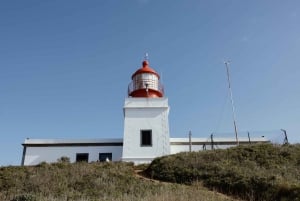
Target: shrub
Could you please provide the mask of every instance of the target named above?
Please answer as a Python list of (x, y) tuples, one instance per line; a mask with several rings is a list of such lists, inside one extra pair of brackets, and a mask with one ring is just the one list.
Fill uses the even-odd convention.
[(295, 145), (275, 146), (271, 144), (258, 144), (247, 146), (240, 146), (224, 150), (203, 151), (199, 152), (183, 153), (162, 157), (155, 159), (145, 171), (148, 176), (165, 181), (189, 184), (200, 181), (206, 186), (210, 188), (215, 189), (228, 194), (238, 196), (243, 199), (252, 200), (293, 200), (300, 199), (300, 192), (299, 194), (300, 182), (299, 180), (300, 176), (299, 166), (300, 152), (300, 145)]
[(65, 156), (60, 157), (62, 158), (57, 159), (57, 162), (60, 163), (70, 163), (70, 158)]
[(19, 195), (12, 199), (11, 201), (37, 201), (36, 197), (32, 195), (28, 194), (24, 194), (26, 195)]

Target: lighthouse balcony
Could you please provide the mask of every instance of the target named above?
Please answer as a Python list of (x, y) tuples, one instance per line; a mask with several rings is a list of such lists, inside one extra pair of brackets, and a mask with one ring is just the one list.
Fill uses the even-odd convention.
[(137, 81), (132, 81), (128, 86), (128, 96), (133, 96), (150, 97), (163, 97), (164, 93), (164, 88), (162, 84), (156, 80), (149, 79), (144, 79), (141, 81), (140, 79), (137, 83)]

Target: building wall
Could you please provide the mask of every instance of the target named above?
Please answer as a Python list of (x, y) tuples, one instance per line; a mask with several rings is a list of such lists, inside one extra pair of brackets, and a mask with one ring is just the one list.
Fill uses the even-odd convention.
[[(175, 154), (181, 152), (189, 152), (189, 145), (171, 145), (171, 154)], [(202, 147), (202, 145), (194, 145), (190, 148), (193, 148), (190, 150), (195, 151), (199, 151), (203, 150)]]
[[(169, 124), (168, 119), (169, 109), (168, 102), (167, 98), (128, 98), (125, 100), (124, 111), (124, 125), (123, 158), (122, 156), (123, 161), (132, 161), (136, 163), (140, 163), (149, 162), (154, 158), (159, 156), (166, 155), (170, 154), (169, 129)], [(141, 146), (141, 130), (152, 130), (152, 146)]]
[[(204, 138), (191, 138), (191, 142), (190, 143), (189, 138), (170, 138), (171, 150), (171, 154), (175, 154), (181, 152), (189, 152), (191, 146), (191, 151), (199, 151), (217, 149), (225, 149), (236, 146), (236, 139), (234, 138), (214, 138), (213, 143), (212, 143), (210, 139)], [(255, 144), (258, 143), (269, 143), (269, 140), (263, 137), (258, 137), (252, 138), (250, 143), (248, 138), (242, 137), (243, 138), (239, 138), (239, 141), (240, 145), (248, 145), (251, 143)]]
[(71, 147), (66, 146), (58, 147), (45, 146), (43, 147), (26, 147), (26, 152), (24, 158), (24, 164), (22, 165), (34, 165), (38, 164), (42, 162), (52, 163), (53, 162), (57, 162), (57, 159), (61, 158), (63, 156), (69, 157), (71, 162), (75, 162), (76, 160), (76, 153), (89, 153), (89, 157), (88, 161), (90, 162), (99, 160), (99, 153), (112, 153), (112, 160), (115, 161), (120, 161), (122, 157), (122, 146), (77, 146), (79, 147), (73, 146), (69, 146)]
[[(36, 165), (42, 162), (50, 163), (55, 162), (63, 156), (69, 157), (71, 162), (76, 162), (76, 153), (88, 153), (89, 157), (88, 162), (97, 161), (99, 160), (99, 153), (112, 153), (112, 161), (128, 161), (136, 163), (134, 164), (149, 163), (155, 158), (163, 155), (174, 154), (181, 152), (188, 152), (190, 147), (189, 138), (169, 138), (169, 144), (170, 152), (167, 154), (162, 154), (160, 147), (159, 136), (155, 139), (158, 141), (154, 143), (159, 146), (147, 147), (140, 147), (140, 140), (136, 141), (139, 136), (137, 137), (132, 137), (132, 141), (128, 141), (126, 142), (133, 147), (126, 147), (126, 149), (122, 146), (123, 140), (119, 139), (91, 140), (43, 140), (35, 139), (25, 140), (23, 145), (25, 148), (23, 165)], [(205, 138), (191, 138), (192, 143), (191, 148), (192, 151), (202, 151), (205, 143), (206, 150), (211, 150), (212, 148), (211, 143)], [(236, 141), (232, 138), (216, 138), (214, 142), (214, 149), (223, 149), (236, 146)], [(262, 137), (258, 138), (254, 138), (251, 143), (266, 143), (270, 142), (265, 138)], [(240, 139), (240, 144), (249, 144), (248, 139)], [(124, 159), (124, 154), (122, 158), (123, 149), (127, 151), (126, 154), (131, 153)], [(107, 146), (112, 144), (118, 144), (118, 146)], [(90, 145), (95, 142), (99, 145)], [(63, 145), (58, 145), (58, 143), (65, 144)], [(76, 145), (81, 144), (80, 147)]]
[[(189, 152), (190, 146), (188, 145), (171, 145), (171, 154), (174, 154), (182, 152)], [(191, 147), (191, 151), (203, 151), (204, 149), (206, 150), (211, 150), (212, 148), (210, 144), (206, 144), (205, 148), (202, 146), (204, 145), (192, 145)], [(229, 148), (237, 145), (216, 145), (215, 144), (214, 149), (224, 149)]]

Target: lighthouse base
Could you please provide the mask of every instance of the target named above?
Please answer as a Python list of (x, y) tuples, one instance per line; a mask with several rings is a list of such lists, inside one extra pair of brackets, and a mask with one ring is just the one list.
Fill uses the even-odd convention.
[(169, 113), (168, 98), (126, 98), (124, 106), (124, 129), (123, 148), (122, 161), (130, 161), (136, 163), (144, 163), (150, 162), (156, 157), (162, 156), (170, 154), (169, 129), (168, 115)]

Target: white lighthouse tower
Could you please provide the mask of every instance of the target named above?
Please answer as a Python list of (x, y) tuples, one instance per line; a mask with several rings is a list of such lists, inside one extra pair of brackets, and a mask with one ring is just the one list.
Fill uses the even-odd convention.
[[(214, 145), (221, 149), (225, 149), (236, 145), (236, 139), (232, 138), (216, 138), (209, 140), (206, 138), (170, 138), (168, 117), (169, 111), (168, 100), (164, 95), (163, 87), (160, 83), (160, 76), (156, 71), (149, 67), (147, 59), (142, 62), (142, 67), (135, 72), (132, 76), (132, 81), (129, 85), (128, 90), (128, 96), (125, 100), (124, 109), (124, 135), (123, 139), (33, 139), (26, 138), (23, 144), (22, 165), (36, 165), (42, 162), (52, 163), (63, 157), (68, 157), (71, 162), (77, 162), (84, 161), (88, 162), (99, 161), (124, 161), (133, 162), (136, 164), (145, 163), (149, 163), (156, 157), (188, 151), (197, 151), (206, 150), (206, 146), (214, 150)], [(270, 141), (266, 138), (260, 137), (251, 139), (251, 143), (265, 143)], [(251, 138), (239, 138), (239, 144), (249, 144)]]
[(131, 161), (137, 164), (150, 162), (156, 157), (170, 154), (169, 128), (168, 117), (169, 112), (168, 99), (164, 95), (163, 87), (160, 82), (160, 77), (158, 73), (150, 67), (148, 61), (144, 60), (141, 68), (136, 71), (132, 76), (132, 81), (129, 85), (128, 90), (128, 98), (125, 99), (124, 110), (124, 131), (123, 148), (122, 161)]

